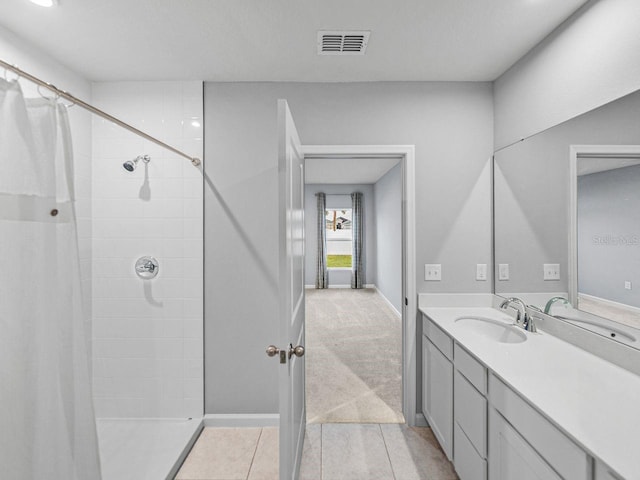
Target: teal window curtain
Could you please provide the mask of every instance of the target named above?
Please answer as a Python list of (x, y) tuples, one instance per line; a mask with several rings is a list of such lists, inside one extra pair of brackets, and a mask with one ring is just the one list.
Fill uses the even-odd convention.
[(355, 289), (359, 289), (363, 288), (364, 282), (364, 274), (362, 253), (363, 243), (363, 235), (362, 231), (363, 227), (362, 193), (358, 192), (351, 193), (352, 205), (352, 233), (353, 237), (352, 246), (352, 265), (351, 288)]
[(327, 248), (326, 239), (326, 222), (325, 218), (326, 214), (326, 197), (325, 193), (320, 192), (316, 194), (317, 200), (317, 220), (316, 224), (317, 228), (317, 250), (316, 273), (316, 278), (315, 287), (318, 289), (323, 289), (328, 288), (328, 275), (326, 255)]

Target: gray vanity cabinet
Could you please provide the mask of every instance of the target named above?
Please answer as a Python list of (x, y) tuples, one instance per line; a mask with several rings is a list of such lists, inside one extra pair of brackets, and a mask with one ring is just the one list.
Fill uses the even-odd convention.
[(490, 402), (489, 415), (489, 475), (492, 480), (511, 480), (515, 478), (522, 480), (591, 480), (591, 458), (582, 449), (539, 413), (526, 401), (493, 374), (489, 376), (488, 389)]
[(542, 415), (536, 409), (441, 328), (424, 315), (422, 347), (423, 413), (447, 457), (452, 461), (461, 480), (616, 480), (620, 480), (603, 465), (593, 466), (593, 460), (585, 451)]
[(491, 480), (511, 480), (515, 479), (526, 480), (562, 480), (534, 449), (496, 410), (491, 409), (489, 414), (491, 455), (490, 460)]
[(447, 457), (451, 460), (453, 459), (453, 367), (452, 360), (453, 348), (451, 338), (432, 322), (424, 316), (423, 326), (422, 357), (422, 382), (423, 413), (433, 432), (440, 444)]
[(455, 468), (461, 480), (487, 480), (487, 402), (486, 398), (487, 384), (487, 369), (462, 347), (456, 343), (454, 347), (454, 460)]

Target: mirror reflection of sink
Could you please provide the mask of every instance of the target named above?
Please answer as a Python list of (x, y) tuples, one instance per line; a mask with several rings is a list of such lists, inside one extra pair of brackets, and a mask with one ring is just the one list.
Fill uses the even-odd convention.
[(517, 327), (500, 321), (485, 317), (468, 316), (457, 318), (454, 322), (469, 330), (482, 336), (490, 338), (501, 343), (520, 343), (526, 341), (527, 337), (524, 331)]
[(566, 316), (554, 315), (558, 318), (581, 326), (585, 324), (589, 325), (589, 329), (602, 335), (622, 341), (631, 342), (637, 342), (636, 338), (629, 333), (617, 328), (584, 318), (579, 318), (571, 316)]

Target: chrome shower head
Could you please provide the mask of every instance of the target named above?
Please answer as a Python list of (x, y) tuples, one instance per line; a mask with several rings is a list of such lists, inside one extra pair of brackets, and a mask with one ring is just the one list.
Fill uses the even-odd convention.
[(123, 163), (123, 168), (129, 172), (133, 172), (136, 168), (139, 161), (142, 160), (145, 164), (149, 163), (151, 159), (149, 155), (140, 155), (133, 159), (134, 160), (129, 160)]
[(134, 171), (136, 167), (136, 162), (131, 160), (130, 160), (123, 163), (123, 167), (126, 168), (124, 169), (130, 172)]

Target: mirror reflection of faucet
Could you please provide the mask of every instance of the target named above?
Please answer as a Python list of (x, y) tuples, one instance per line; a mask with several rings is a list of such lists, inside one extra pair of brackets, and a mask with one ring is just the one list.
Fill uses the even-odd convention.
[(570, 309), (572, 306), (568, 299), (565, 298), (561, 296), (556, 296), (549, 299), (549, 300), (546, 304), (543, 313), (548, 314), (550, 314), (551, 307), (552, 307), (554, 303), (561, 301), (564, 305), (568, 305)]

